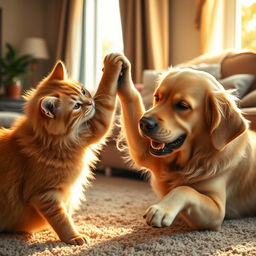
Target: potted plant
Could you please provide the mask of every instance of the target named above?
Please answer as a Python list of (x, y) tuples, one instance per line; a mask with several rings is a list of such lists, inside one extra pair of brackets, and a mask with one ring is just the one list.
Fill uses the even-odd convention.
[(0, 58), (0, 78), (1, 86), (4, 86), (5, 90), (7, 96), (11, 98), (20, 98), (21, 92), (21, 76), (25, 74), (30, 72), (29, 65), (32, 63), (33, 59), (31, 55), (19, 55), (18, 51), (15, 49), (8, 42), (6, 45), (7, 50), (5, 56), (2, 58)]

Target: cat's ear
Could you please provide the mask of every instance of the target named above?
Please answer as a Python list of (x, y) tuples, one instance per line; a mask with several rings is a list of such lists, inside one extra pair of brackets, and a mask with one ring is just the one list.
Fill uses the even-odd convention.
[(65, 80), (67, 77), (67, 73), (66, 68), (63, 62), (61, 61), (57, 61), (53, 69), (48, 77), (48, 79)]
[(44, 116), (48, 118), (54, 118), (56, 116), (57, 112), (58, 102), (58, 98), (56, 97), (50, 96), (46, 96), (48, 97), (43, 98), (40, 105), (41, 111)]

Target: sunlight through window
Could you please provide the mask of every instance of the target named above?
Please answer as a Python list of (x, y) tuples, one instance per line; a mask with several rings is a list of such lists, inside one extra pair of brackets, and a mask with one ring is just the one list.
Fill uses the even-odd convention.
[(109, 1), (102, 0), (101, 3), (101, 24), (100, 29), (101, 27), (102, 43), (102, 59), (107, 54), (111, 52), (123, 52), (123, 49), (122, 32), (120, 15), (119, 6), (119, 0), (107, 0)]
[(241, 21), (241, 48), (251, 50), (255, 50), (256, 52), (256, 0), (240, 0)]
[(104, 57), (111, 52), (123, 52), (123, 46), (121, 22), (119, 7), (119, 0), (85, 0), (84, 11), (83, 37), (82, 48), (81, 69), (79, 81), (85, 84), (90, 91), (94, 93), (97, 87), (96, 86), (99, 82), (102, 76), (102, 69)]

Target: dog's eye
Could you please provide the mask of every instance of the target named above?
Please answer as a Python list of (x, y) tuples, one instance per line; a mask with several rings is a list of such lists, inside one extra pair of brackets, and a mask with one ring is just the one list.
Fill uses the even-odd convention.
[(174, 105), (177, 110), (186, 110), (190, 109), (190, 106), (185, 101), (182, 101), (178, 102)]
[(154, 95), (154, 99), (155, 103), (158, 103), (160, 101), (160, 97), (158, 95)]
[(82, 105), (82, 104), (78, 102), (74, 105), (73, 109), (76, 110), (80, 109)]

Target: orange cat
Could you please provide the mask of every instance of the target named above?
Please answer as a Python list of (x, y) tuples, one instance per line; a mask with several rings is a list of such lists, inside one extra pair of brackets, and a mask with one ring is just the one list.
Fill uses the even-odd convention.
[[(104, 63), (104, 73), (94, 99), (82, 85), (67, 78), (65, 67), (62, 62), (58, 62), (51, 73), (38, 85), (37, 89), (30, 92), (26, 97), (25, 114), (21, 119), (17, 121), (13, 129), (0, 129), (0, 231), (32, 231), (39, 230), (48, 226), (52, 227), (62, 241), (71, 244), (83, 244), (87, 240), (77, 232), (72, 222), (71, 215), (73, 207), (77, 205), (83, 194), (83, 186), (90, 174), (88, 167), (91, 163), (92, 147), (103, 142), (111, 126), (116, 100), (117, 81), (122, 65), (119, 55), (111, 54), (106, 57)], [(84, 158), (86, 166), (84, 171)]]

